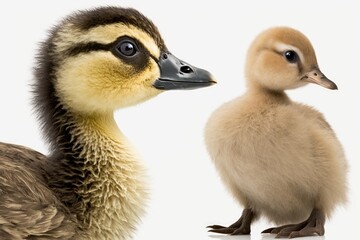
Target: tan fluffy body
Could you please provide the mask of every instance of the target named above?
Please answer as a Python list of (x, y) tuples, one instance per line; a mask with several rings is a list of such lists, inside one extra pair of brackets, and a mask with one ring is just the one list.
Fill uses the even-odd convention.
[[(246, 208), (251, 208), (257, 216), (264, 215), (270, 220), (279, 223), (294, 223), (305, 220), (314, 208), (319, 209), (329, 217), (337, 205), (346, 202), (346, 173), (347, 165), (342, 147), (335, 134), (320, 112), (311, 107), (291, 101), (284, 90), (305, 85), (305, 81), (300, 80), (302, 75), (317, 66), (315, 53), (308, 39), (301, 33), (293, 29), (280, 27), (268, 30), (258, 36), (249, 49), (246, 67), (246, 77), (248, 85), (248, 91), (243, 95), (219, 107), (211, 116), (206, 126), (205, 133), (205, 139), (208, 151), (224, 183), (238, 202)], [(290, 64), (284, 60), (282, 53), (285, 49), (291, 49), (297, 51), (301, 64)]]

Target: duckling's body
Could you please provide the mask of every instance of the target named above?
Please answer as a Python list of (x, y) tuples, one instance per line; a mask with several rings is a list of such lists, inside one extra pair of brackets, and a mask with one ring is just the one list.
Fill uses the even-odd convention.
[[(77, 120), (78, 127), (73, 129), (79, 133), (74, 135), (78, 142), (74, 144), (79, 149), (72, 149), (69, 159), (60, 154), (47, 157), (28, 148), (0, 143), (0, 152), (2, 157), (1, 172), (2, 181), (0, 189), (8, 193), (0, 196), (0, 208), (3, 212), (2, 216), (7, 223), (0, 225), (0, 227), (16, 228), (16, 234), (21, 234), (21, 240), (33, 235), (39, 236), (50, 234), (49, 238), (67, 239), (73, 236), (77, 239), (108, 239), (125, 238), (130, 235), (143, 214), (148, 196), (143, 166), (125, 137), (118, 129), (111, 115), (108, 119), (96, 118), (92, 119), (88, 116), (85, 120)], [(12, 222), (19, 221), (24, 225), (22, 229)], [(82, 228), (89, 228), (84, 232)], [(37, 229), (45, 232), (36, 232)], [(35, 234), (31, 232), (32, 227)]]
[(33, 150), (17, 145), (0, 143), (0, 154), (1, 158), (0, 171), (0, 187), (1, 191), (0, 200), (0, 235), (1, 239), (28, 239), (28, 236), (46, 239), (70, 239), (75, 236), (78, 230), (76, 218), (60, 200), (48, 186), (48, 181), (49, 177), (45, 166), (52, 164), (47, 157)]
[[(321, 113), (311, 107), (291, 101), (283, 90), (305, 84), (300, 82), (303, 76), (317, 70), (316, 58), (308, 41), (301, 33), (289, 28), (274, 28), (260, 35), (255, 41), (249, 51), (247, 66), (248, 91), (244, 95), (225, 104), (216, 110), (209, 119), (205, 132), (207, 148), (225, 184), (234, 196), (245, 208), (241, 219), (231, 227), (211, 226), (213, 232), (237, 234), (249, 234), (251, 221), (261, 214), (278, 224), (294, 224), (265, 231), (291, 237), (304, 236), (315, 234), (324, 235), (323, 226), (326, 217), (330, 216), (336, 205), (345, 201), (346, 197), (346, 162), (341, 145), (330, 126)], [(298, 62), (287, 62), (282, 53), (291, 50), (300, 56)], [(324, 77), (321, 84), (331, 88), (336, 87)], [(306, 221), (301, 224), (295, 224), (301, 221)]]
[(157, 95), (164, 90), (173, 89), (190, 89), (212, 85), (213, 80), (207, 71), (193, 67), (176, 58), (167, 49), (157, 29), (150, 20), (134, 9), (107, 7), (77, 13), (67, 18), (53, 30), (47, 42), (43, 44), (35, 74), (36, 82), (34, 87), (35, 103), (46, 139), (50, 146), (50, 155), (46, 156), (25, 147), (0, 142), (0, 239), (129, 239), (143, 214), (148, 196), (144, 169), (132, 147), (124, 135), (118, 128), (113, 116), (114, 110), (139, 103)]

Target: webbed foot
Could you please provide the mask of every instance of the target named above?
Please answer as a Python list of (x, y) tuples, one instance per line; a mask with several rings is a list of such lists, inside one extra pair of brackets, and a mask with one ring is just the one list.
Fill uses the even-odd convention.
[(323, 212), (317, 209), (314, 209), (308, 219), (302, 222), (297, 224), (293, 224), (285, 225), (279, 227), (271, 228), (265, 230), (261, 233), (266, 233), (277, 234), (275, 238), (294, 238), (299, 237), (312, 236), (316, 235), (320, 236), (324, 235), (325, 230), (324, 229), (325, 220), (325, 216)]
[(207, 226), (207, 228), (210, 228), (209, 232), (234, 235), (245, 235), (250, 234), (250, 226), (254, 215), (253, 211), (249, 208), (248, 209), (244, 209), (240, 218), (240, 219), (228, 227), (220, 226), (222, 225), (217, 225)]

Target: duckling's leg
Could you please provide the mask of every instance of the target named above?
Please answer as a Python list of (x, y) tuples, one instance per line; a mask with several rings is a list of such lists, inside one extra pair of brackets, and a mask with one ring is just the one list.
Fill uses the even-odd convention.
[(325, 217), (324, 213), (320, 210), (314, 208), (311, 214), (308, 219), (303, 222), (296, 224), (285, 225), (283, 226), (272, 228), (267, 229), (262, 232), (263, 233), (268, 233), (277, 234), (276, 238), (286, 237), (291, 238), (310, 236), (316, 235), (316, 234), (320, 236), (324, 235), (325, 230), (324, 232)]
[(240, 219), (228, 227), (217, 225), (208, 226), (207, 228), (212, 228), (208, 231), (218, 233), (236, 235), (245, 235), (250, 234), (250, 227), (252, 220), (254, 216), (254, 213), (251, 208), (246, 208), (248, 209), (244, 209), (240, 218)]

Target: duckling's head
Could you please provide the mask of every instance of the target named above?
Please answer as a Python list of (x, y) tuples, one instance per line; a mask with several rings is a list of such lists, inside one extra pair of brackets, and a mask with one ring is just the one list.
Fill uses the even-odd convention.
[(257, 86), (276, 91), (282, 91), (287, 89), (291, 89), (303, 86), (308, 83), (315, 83), (330, 89), (337, 89), (336, 84), (329, 80), (319, 69), (315, 53), (311, 43), (305, 35), (294, 29), (287, 27), (277, 27), (266, 30), (256, 37), (249, 49), (245, 68), (245, 72), (249, 87)]
[[(35, 76), (37, 81), (35, 85), (36, 99), (37, 104), (47, 104), (46, 108), (55, 107), (57, 100), (66, 110), (88, 113), (106, 112), (141, 102), (158, 94), (164, 90), (175, 89), (191, 89), (213, 85), (214, 81), (209, 72), (192, 66), (177, 58), (169, 52), (156, 26), (148, 19), (136, 10), (128, 8), (104, 7), (85, 11), (80, 11), (64, 19), (51, 33), (48, 41), (43, 44), (42, 51), (38, 57), (38, 65), (35, 72)], [(53, 104), (46, 103), (53, 100)]]

